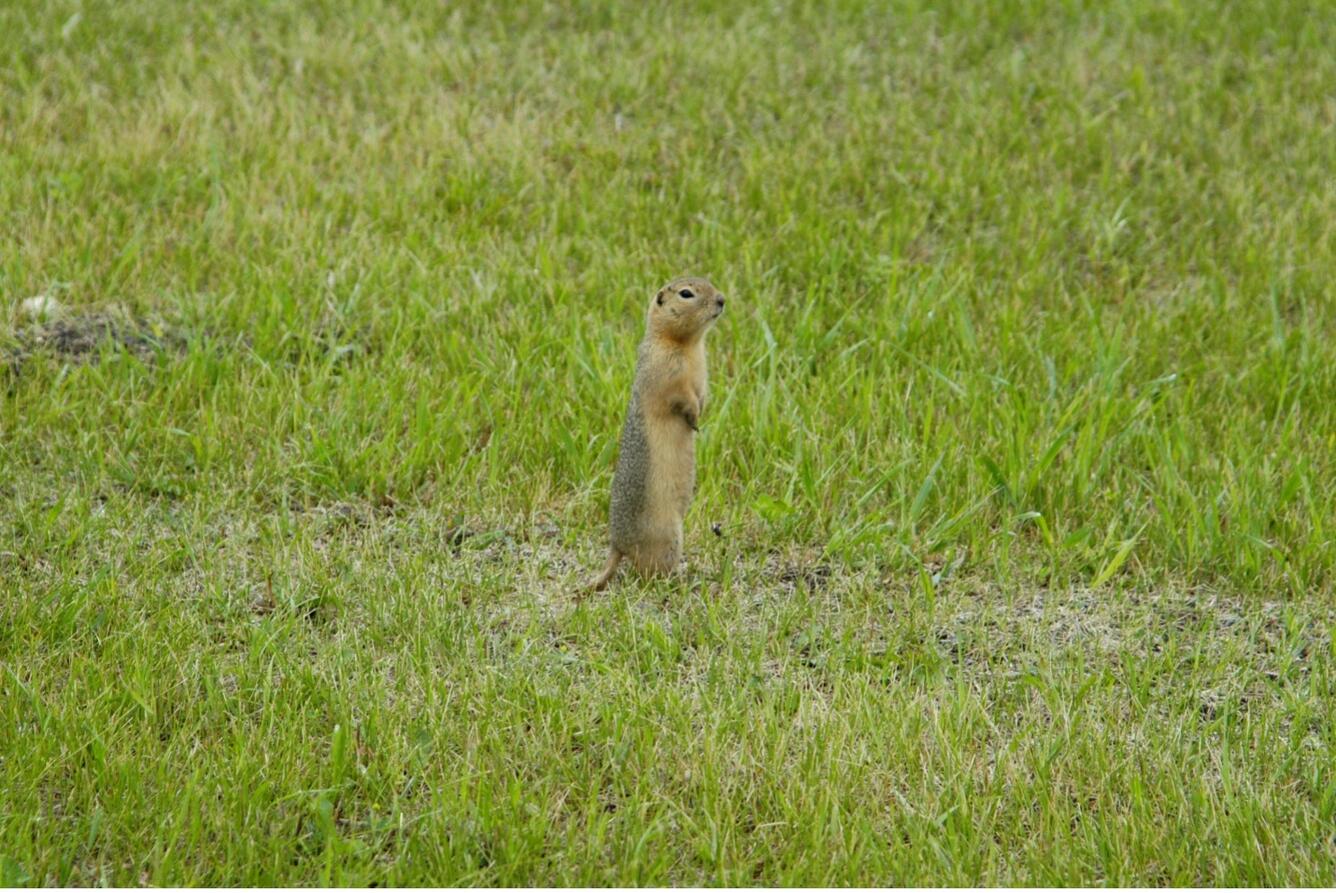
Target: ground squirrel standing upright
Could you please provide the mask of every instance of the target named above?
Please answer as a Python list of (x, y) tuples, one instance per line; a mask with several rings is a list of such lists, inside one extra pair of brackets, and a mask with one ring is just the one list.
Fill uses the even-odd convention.
[(706, 279), (687, 277), (673, 280), (659, 290), (649, 304), (646, 333), (638, 349), (635, 379), (622, 435), (612, 488), (610, 517), (611, 555), (603, 572), (588, 585), (594, 590), (603, 589), (624, 557), (644, 574), (671, 573), (682, 558), (683, 520), (693, 494), (695, 482), (694, 440), (708, 389), (704, 335), (723, 312), (725, 297)]

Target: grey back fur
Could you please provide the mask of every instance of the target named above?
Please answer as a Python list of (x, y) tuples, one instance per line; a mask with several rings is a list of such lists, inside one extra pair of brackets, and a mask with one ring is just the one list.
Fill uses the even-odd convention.
[(613, 549), (624, 553), (629, 552), (638, 539), (637, 533), (646, 503), (650, 460), (646, 428), (637, 388), (633, 388), (626, 418), (621, 436), (618, 459), (615, 468), (610, 511), (611, 544)]

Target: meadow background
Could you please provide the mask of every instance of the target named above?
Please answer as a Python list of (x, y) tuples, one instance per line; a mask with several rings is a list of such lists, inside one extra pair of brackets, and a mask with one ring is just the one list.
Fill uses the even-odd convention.
[[(1335, 880), (1336, 308), (1336, 11), (1298, 2), (888, 2), (476, 3), (7, 0), (0, 10), (0, 884), (579, 883), (1326, 884)], [(688, 521), (689, 572), (672, 581), (622, 583), (579, 603), (570, 590), (603, 561), (608, 487), (646, 301), (660, 283), (682, 272), (710, 276), (731, 300), (710, 341), (714, 399), (702, 423), (699, 494)], [(20, 309), (39, 294), (64, 308), (52, 319)]]

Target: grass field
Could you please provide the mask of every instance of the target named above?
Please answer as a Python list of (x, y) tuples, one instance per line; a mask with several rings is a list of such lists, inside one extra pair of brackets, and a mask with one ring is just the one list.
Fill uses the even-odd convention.
[[(573, 883), (1330, 883), (1336, 880), (1336, 93), (1336, 12), (1326, 4), (1165, 2), (509, 4), (8, 0), (0, 5), (0, 686), (0, 884)], [(574, 601), (569, 592), (604, 559), (608, 488), (645, 305), (657, 285), (680, 272), (711, 276), (731, 301), (711, 340), (713, 399), (704, 419), (685, 575)], [(34, 320), (20, 304), (44, 294), (63, 315)]]

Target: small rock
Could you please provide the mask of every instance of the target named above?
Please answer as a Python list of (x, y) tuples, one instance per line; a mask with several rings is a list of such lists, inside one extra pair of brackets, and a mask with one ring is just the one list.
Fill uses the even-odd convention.
[(45, 321), (53, 319), (61, 313), (62, 308), (59, 302), (48, 295), (36, 295), (23, 301), (20, 306), (20, 311), (25, 317), (37, 321)]

